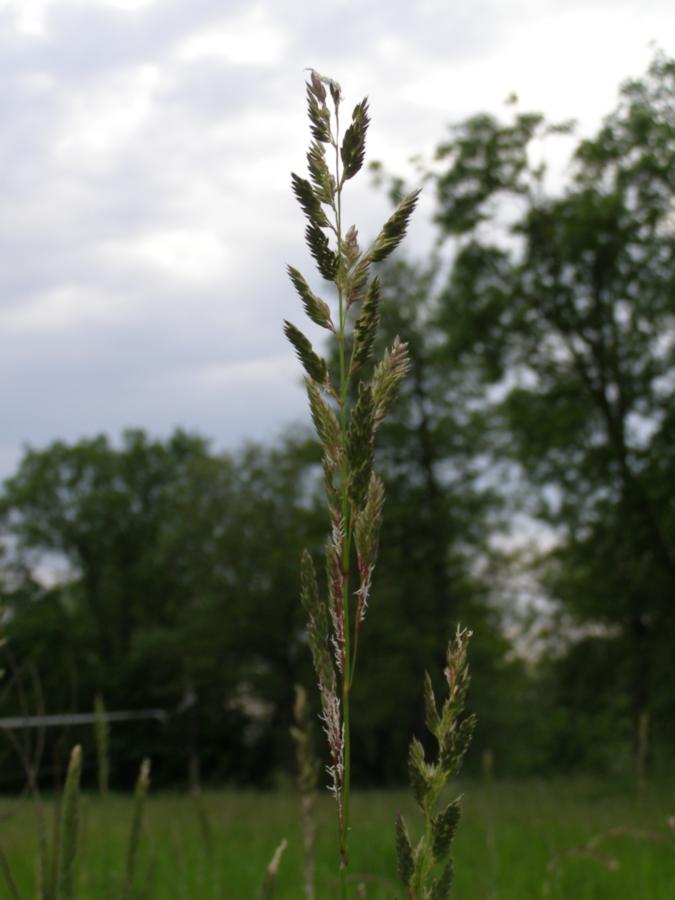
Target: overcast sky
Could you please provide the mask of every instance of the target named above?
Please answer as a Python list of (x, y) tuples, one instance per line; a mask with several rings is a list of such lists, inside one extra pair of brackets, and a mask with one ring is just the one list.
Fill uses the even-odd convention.
[[(522, 109), (541, 109), (553, 118), (576, 117), (587, 132), (612, 108), (620, 81), (644, 73), (655, 42), (668, 53), (675, 52), (675, 4), (668, 0), (432, 0), (373, 2), (350, 0), (293, 0), (239, 3), (235, 0), (0, 0), (0, 478), (12, 473), (25, 443), (38, 448), (59, 437), (71, 441), (104, 431), (115, 438), (129, 425), (163, 436), (179, 425), (212, 438), (215, 448), (234, 447), (247, 438), (272, 440), (288, 423), (307, 421), (297, 362), (280, 329), (283, 317), (303, 325), (302, 311), (283, 270), (287, 261), (307, 269), (302, 219), (289, 190), (289, 171), (303, 172), (307, 139), (303, 67), (311, 66), (341, 81), (349, 107), (368, 93), (373, 117), (368, 155), (399, 171), (411, 155), (431, 153), (449, 123), (479, 110), (499, 111), (508, 93), (517, 92)], [(388, 207), (360, 178), (346, 212), (365, 235), (374, 230)], [(432, 236), (423, 211), (412, 227), (410, 246), (421, 253)]]

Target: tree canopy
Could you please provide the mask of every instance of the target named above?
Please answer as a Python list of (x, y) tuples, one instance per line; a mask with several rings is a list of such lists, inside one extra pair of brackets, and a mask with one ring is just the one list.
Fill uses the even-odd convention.
[(635, 732), (641, 715), (660, 705), (671, 668), (675, 604), (675, 456), (672, 451), (675, 372), (675, 63), (658, 54), (645, 78), (624, 84), (617, 107), (594, 136), (577, 142), (566, 182), (549, 188), (544, 166), (532, 164), (532, 143), (541, 136), (571, 129), (548, 126), (541, 116), (517, 114), (507, 125), (489, 116), (477, 116), (459, 126), (437, 152), (441, 170), (435, 174), (440, 234), (460, 241), (439, 315), (447, 355), (467, 370), (479, 371), (486, 386), (498, 388), (499, 399), (491, 404), (500, 449), (519, 464), (533, 500), (531, 511), (556, 529), (559, 539), (545, 566), (544, 585), (582, 625), (601, 626), (595, 645), (611, 639), (625, 643), (620, 679), (626, 674)]

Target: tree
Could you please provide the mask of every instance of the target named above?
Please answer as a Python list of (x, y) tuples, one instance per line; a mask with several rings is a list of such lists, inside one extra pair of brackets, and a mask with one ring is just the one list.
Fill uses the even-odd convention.
[(7, 592), (9, 640), (18, 660), (39, 667), (52, 710), (91, 709), (95, 692), (102, 691), (109, 708), (177, 707), (188, 690), (197, 692), (197, 710), (186, 720), (177, 716), (161, 731), (126, 726), (113, 732), (113, 760), (131, 777), (140, 751), (155, 756), (157, 777), (175, 777), (184, 770), (186, 743), (195, 776), (198, 749), (204, 755), (209, 773), (258, 779), (273, 771), (285, 752), (294, 681), (299, 680), (301, 633), (297, 596), (296, 547), (316, 538), (309, 451), (302, 440), (286, 440), (276, 450), (249, 446), (237, 454), (214, 456), (203, 439), (178, 431), (166, 441), (151, 440), (141, 431), (128, 431), (118, 448), (102, 437), (27, 451), (15, 476), (7, 481), (0, 503), (6, 544), (25, 571), (15, 590)]
[(437, 221), (442, 235), (456, 237), (458, 248), (438, 322), (446, 334), (445, 353), (468, 371), (479, 371), (486, 385), (493, 385), (492, 413), (501, 430), (500, 450), (518, 462), (536, 501), (529, 508), (558, 531), (559, 543), (549, 555), (544, 583), (580, 624), (596, 623), (602, 641), (614, 637), (626, 652), (608, 656), (620, 660), (629, 684), (634, 736), (646, 712), (665, 711), (664, 677), (668, 674), (675, 626), (675, 480), (673, 389), (675, 374), (675, 62), (658, 54), (645, 78), (623, 85), (618, 106), (594, 137), (577, 143), (568, 183), (557, 193), (547, 189), (545, 166), (532, 165), (532, 143), (571, 126), (548, 127), (542, 116), (517, 114), (507, 125), (490, 116), (476, 116), (459, 126), (438, 150), (439, 169), (432, 175), (438, 199)]

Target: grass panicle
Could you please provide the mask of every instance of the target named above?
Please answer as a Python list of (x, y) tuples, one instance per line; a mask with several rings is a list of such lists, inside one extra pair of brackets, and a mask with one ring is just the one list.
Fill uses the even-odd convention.
[[(323, 721), (329, 744), (331, 786), (337, 800), (341, 897), (346, 899), (350, 825), (350, 697), (354, 679), (359, 629), (365, 613), (377, 554), (377, 538), (384, 496), (382, 483), (373, 470), (376, 428), (395, 398), (396, 389), (407, 368), (406, 344), (397, 339), (376, 367), (373, 380), (357, 379), (357, 372), (371, 359), (379, 324), (380, 284), (371, 271), (371, 264), (385, 259), (402, 241), (419, 192), (408, 195), (390, 217), (368, 250), (361, 251), (356, 226), (344, 227), (342, 202), (344, 185), (363, 167), (370, 116), (367, 98), (356, 105), (342, 137), (340, 120), (342, 92), (339, 83), (312, 70), (306, 86), (311, 141), (307, 155), (309, 179), (292, 173), (292, 188), (306, 219), (306, 241), (321, 277), (332, 285), (332, 305), (314, 292), (299, 270), (289, 265), (288, 273), (310, 320), (334, 334), (338, 363), (331, 368), (297, 327), (286, 321), (283, 327), (305, 371), (312, 419), (323, 450), (323, 464), (331, 527), (327, 548), (327, 601), (323, 601), (310, 555), (305, 551), (302, 561), (302, 601), (309, 619), (308, 634), (320, 693)], [(358, 586), (349, 585), (355, 549)]]
[(404, 818), (399, 814), (396, 819), (396, 847), (399, 876), (406, 890), (406, 900), (447, 900), (450, 896), (453, 879), (452, 843), (461, 813), (461, 798), (456, 798), (443, 806), (441, 800), (449, 783), (458, 774), (475, 726), (475, 716), (463, 716), (470, 678), (467, 662), (467, 645), (472, 633), (458, 628), (454, 639), (448, 646), (445, 673), (447, 695), (439, 711), (430, 676), (426, 673), (424, 685), (425, 724), (437, 743), (436, 761), (427, 761), (423, 746), (417, 738), (413, 738), (410, 745), (408, 768), (413, 795), (422, 813), (424, 824), (423, 832), (417, 843), (413, 845)]

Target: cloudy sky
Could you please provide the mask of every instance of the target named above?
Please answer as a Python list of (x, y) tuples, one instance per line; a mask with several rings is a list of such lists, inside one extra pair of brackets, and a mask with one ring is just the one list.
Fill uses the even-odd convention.
[[(0, 478), (12, 473), (25, 444), (39, 447), (58, 437), (69, 441), (104, 431), (116, 438), (125, 426), (140, 426), (161, 437), (179, 425), (213, 438), (214, 447), (234, 447), (246, 438), (273, 439), (286, 424), (307, 420), (296, 361), (280, 330), (284, 316), (302, 324), (298, 303), (284, 273), (286, 261), (307, 269), (302, 220), (289, 191), (289, 171), (303, 169), (306, 135), (303, 67), (311, 66), (341, 81), (349, 105), (368, 93), (373, 116), (369, 153), (397, 171), (411, 155), (430, 153), (449, 123), (480, 109), (498, 111), (509, 93), (516, 91), (524, 108), (542, 109), (553, 118), (576, 117), (587, 132), (612, 108), (619, 82), (646, 70), (653, 40), (668, 53), (675, 52), (675, 5), (669, 0), (388, 0), (289, 0), (240, 3), (236, 0), (0, 0)], [(387, 206), (362, 177), (348, 209), (364, 234), (374, 231)], [(432, 235), (422, 212), (411, 232), (411, 247), (422, 253)]]

